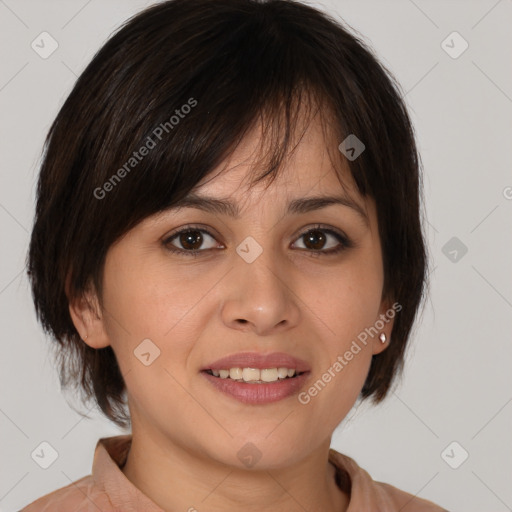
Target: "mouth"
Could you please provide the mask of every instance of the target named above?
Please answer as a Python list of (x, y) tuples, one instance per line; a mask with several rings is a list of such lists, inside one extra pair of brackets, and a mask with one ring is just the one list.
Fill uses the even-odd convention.
[(245, 352), (226, 357), (211, 363), (201, 369), (200, 372), (214, 389), (243, 403), (257, 405), (270, 403), (290, 397), (298, 393), (307, 383), (312, 370), (308, 362), (285, 353), (271, 353), (263, 354), (255, 352)]

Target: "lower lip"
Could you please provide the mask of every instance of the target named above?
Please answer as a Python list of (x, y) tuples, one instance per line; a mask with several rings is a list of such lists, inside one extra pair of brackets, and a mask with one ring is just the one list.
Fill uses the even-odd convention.
[(303, 386), (310, 372), (305, 372), (293, 378), (284, 379), (280, 381), (269, 383), (251, 383), (239, 382), (228, 378), (224, 379), (211, 375), (204, 371), (200, 372), (220, 391), (233, 397), (241, 402), (249, 404), (264, 404), (278, 401), (298, 393)]

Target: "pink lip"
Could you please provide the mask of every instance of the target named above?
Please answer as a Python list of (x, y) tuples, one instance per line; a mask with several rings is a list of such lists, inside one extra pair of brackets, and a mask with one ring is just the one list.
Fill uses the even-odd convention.
[(305, 387), (309, 379), (310, 372), (305, 372), (293, 378), (288, 378), (280, 381), (269, 383), (251, 383), (239, 382), (228, 378), (224, 379), (211, 375), (204, 370), (200, 373), (220, 392), (246, 404), (260, 405), (278, 401), (291, 396), (298, 394), (300, 390)]
[(310, 372), (310, 365), (305, 361), (282, 352), (277, 352), (265, 354), (261, 354), (256, 352), (244, 352), (225, 357), (215, 361), (201, 369), (204, 370), (217, 370), (235, 368), (255, 368), (259, 369), (278, 368), (288, 368), (295, 369), (297, 373)]

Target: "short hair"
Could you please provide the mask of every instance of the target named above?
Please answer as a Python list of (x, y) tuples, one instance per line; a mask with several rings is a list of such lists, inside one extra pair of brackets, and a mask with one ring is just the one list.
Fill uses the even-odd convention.
[[(26, 262), (37, 316), (46, 333), (51, 334), (60, 364), (60, 381), (63, 388), (72, 384), (81, 392), (83, 401), (93, 399), (107, 418), (123, 428), (131, 422), (126, 408), (126, 386), (111, 346), (95, 350), (82, 341), (69, 314), (69, 299), (82, 296), (92, 282), (101, 302), (103, 270), (107, 251), (114, 242), (145, 218), (171, 206), (186, 195), (232, 152), (259, 118), (268, 122), (263, 134), (269, 143), (263, 172), (253, 183), (277, 176), (288, 151), (291, 129), (295, 129), (299, 110), (316, 104), (332, 136), (340, 143), (353, 133), (366, 149), (355, 159), (345, 158), (336, 145), (334, 149), (338, 159), (347, 163), (360, 195), (375, 199), (384, 270), (383, 297), (397, 301), (403, 308), (395, 318), (390, 346), (373, 357), (360, 397), (378, 403), (386, 396), (396, 376), (402, 372), (405, 348), (427, 284), (427, 258), (421, 219), (421, 163), (401, 87), (388, 69), (383, 66), (355, 30), (311, 6), (292, 0), (169, 0), (150, 7), (126, 21), (97, 52), (75, 84), (51, 126), (45, 141), (37, 189), (35, 218)], [(134, 151), (147, 146), (145, 157), (134, 158)]]

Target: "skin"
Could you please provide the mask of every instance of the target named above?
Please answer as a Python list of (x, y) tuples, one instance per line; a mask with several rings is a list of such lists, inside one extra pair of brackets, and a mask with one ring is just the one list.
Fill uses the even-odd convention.
[[(267, 405), (246, 405), (217, 391), (200, 373), (202, 367), (222, 357), (244, 351), (289, 353), (309, 362), (313, 371), (303, 390), (319, 379), (365, 328), (373, 325), (392, 305), (381, 300), (384, 278), (376, 212), (373, 200), (359, 196), (346, 166), (341, 173), (350, 195), (368, 215), (368, 224), (348, 206), (335, 205), (303, 214), (283, 215), (290, 199), (344, 193), (331, 164), (319, 120), (315, 117), (278, 179), (266, 191), (260, 183), (249, 192), (246, 181), (252, 163), (258, 160), (259, 130), (253, 129), (222, 167), (224, 171), (200, 183), (195, 192), (215, 197), (228, 197), (241, 207), (240, 219), (188, 208), (148, 217), (110, 248), (105, 262), (103, 310), (93, 293), (70, 303), (70, 311), (77, 330), (92, 348), (112, 346), (126, 382), (132, 425), (132, 447), (122, 471), (130, 481), (164, 510), (255, 511), (346, 511), (349, 497), (337, 487), (328, 455), (332, 433), (353, 406), (364, 383), (373, 356), (388, 347), (375, 336), (310, 402), (303, 406), (295, 395)], [(197, 258), (170, 253), (163, 242), (173, 231), (198, 223), (212, 234), (195, 245), (204, 251)], [(339, 245), (338, 240), (328, 233), (324, 245), (313, 246), (304, 235), (318, 222), (346, 234), (356, 245), (332, 256), (317, 253)], [(132, 352), (147, 337), (162, 351), (152, 365), (144, 366)], [(261, 255), (249, 265), (234, 250), (249, 235), (264, 249)], [(263, 454), (257, 465), (248, 470), (236, 454), (249, 441)], [(389, 340), (393, 323), (391, 319), (382, 330)], [(183, 249), (178, 236), (170, 246)]]

